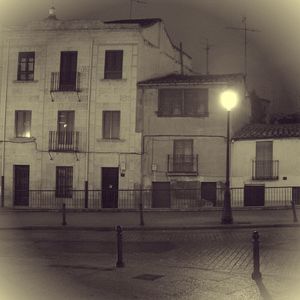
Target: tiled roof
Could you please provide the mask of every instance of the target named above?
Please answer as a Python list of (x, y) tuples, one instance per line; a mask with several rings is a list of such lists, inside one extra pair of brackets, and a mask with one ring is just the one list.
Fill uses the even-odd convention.
[(296, 137), (300, 137), (300, 123), (293, 124), (253, 124), (247, 125), (234, 135), (233, 138), (235, 140), (264, 139), (273, 138), (283, 138)]
[(160, 18), (146, 18), (144, 19), (126, 19), (122, 20), (106, 21), (103, 23), (108, 24), (137, 24), (143, 27), (151, 26), (154, 25), (154, 24), (162, 21)]
[(148, 85), (171, 84), (196, 84), (200, 83), (227, 82), (239, 80), (243, 80), (243, 75), (238, 73), (234, 74), (228, 74), (194, 75), (190, 75), (174, 74), (175, 73), (160, 77), (154, 78), (139, 82), (139, 85)]

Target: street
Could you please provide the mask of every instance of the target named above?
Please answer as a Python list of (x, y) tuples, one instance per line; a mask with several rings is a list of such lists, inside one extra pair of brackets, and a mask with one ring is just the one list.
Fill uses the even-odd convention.
[(300, 253), (299, 228), (267, 228), (259, 230), (261, 245), (260, 249), (262, 282), (256, 282), (251, 279), (252, 267), (252, 229), (219, 230), (147, 231), (123, 231), (125, 268), (116, 268), (116, 233), (112, 231), (107, 232), (80, 230), (0, 230), (1, 244), (0, 248), (1, 262), (1, 299), (156, 299), (300, 299), (300, 290), (297, 285), (300, 278)]

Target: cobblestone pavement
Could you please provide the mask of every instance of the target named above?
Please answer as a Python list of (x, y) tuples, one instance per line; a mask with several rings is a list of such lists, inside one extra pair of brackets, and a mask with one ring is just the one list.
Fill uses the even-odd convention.
[[(0, 231), (0, 257), (2, 264), (6, 265), (11, 282), (18, 281), (15, 286), (20, 286), (19, 282), (27, 282), (26, 286), (40, 287), (37, 296), (47, 290), (46, 294), (55, 295), (56, 299), (107, 299), (256, 299), (300, 299), (300, 290), (298, 283), (300, 279), (300, 228), (265, 228), (259, 230), (260, 236), (261, 271), (263, 276), (262, 282), (256, 282), (251, 279), (252, 267), (252, 229), (184, 231), (123, 231), (125, 268), (115, 268), (116, 256), (115, 232), (53, 230), (43, 231)], [(8, 263), (14, 261), (12, 265)]]

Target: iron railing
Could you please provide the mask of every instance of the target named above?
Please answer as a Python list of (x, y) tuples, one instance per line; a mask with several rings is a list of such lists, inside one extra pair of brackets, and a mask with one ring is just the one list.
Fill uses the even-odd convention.
[(48, 146), (49, 151), (58, 152), (78, 152), (79, 150), (79, 132), (75, 131), (66, 131), (62, 132), (58, 131), (50, 131), (49, 134), (49, 148)]
[(277, 160), (253, 160), (252, 163), (252, 179), (255, 180), (278, 180), (279, 166), (279, 161)]
[[(205, 207), (222, 207), (224, 200), (224, 188), (217, 188), (214, 195), (209, 199), (205, 199), (201, 197), (201, 189), (186, 189), (154, 190), (149, 189), (141, 190), (72, 190), (69, 197), (57, 197), (56, 190), (29, 190), (29, 208), (41, 208), (56, 209), (60, 208), (64, 202), (67, 208), (82, 209), (86, 208), (91, 209), (116, 209), (120, 210), (125, 209), (136, 210), (140, 210), (142, 203), (142, 208), (147, 210), (164, 209), (201, 209)], [(245, 188), (231, 188), (231, 207), (237, 207), (251, 206), (251, 200), (256, 206), (281, 207), (287, 207), (291, 206), (291, 201), (294, 200), (296, 205), (300, 205), (300, 187), (265, 187), (261, 196), (263, 201), (259, 203), (256, 198), (250, 198), (258, 194), (248, 194)], [(159, 198), (161, 194), (165, 198)]]
[(197, 174), (198, 172), (198, 155), (168, 155), (168, 173), (190, 173)]
[(53, 92), (69, 92), (71, 91), (80, 92), (81, 89), (80, 84), (80, 72), (52, 72), (51, 75), (51, 80), (50, 91)]

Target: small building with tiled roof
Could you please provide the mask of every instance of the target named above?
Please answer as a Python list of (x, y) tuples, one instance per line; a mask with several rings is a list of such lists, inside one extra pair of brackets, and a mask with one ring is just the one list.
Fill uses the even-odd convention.
[(242, 140), (261, 139), (265, 139), (269, 138), (273, 139), (282, 138), (295, 138), (300, 137), (300, 123), (293, 124), (249, 124), (244, 127), (233, 136), (233, 140)]
[(290, 205), (291, 200), (295, 200), (300, 205), (300, 122), (293, 124), (248, 124), (235, 134), (232, 139), (231, 156), (231, 186), (235, 188), (243, 188), (244, 205), (249, 206)]
[[(238, 93), (239, 103), (231, 112), (231, 131), (235, 132), (250, 121), (250, 104), (245, 96), (244, 78), (242, 74), (229, 74), (193, 75), (174, 73), (138, 82), (140, 110), (138, 114), (142, 120), (143, 152), (142, 164), (143, 174), (143, 188), (150, 188), (154, 190), (152, 202), (155, 207), (168, 207), (185, 208), (198, 207), (206, 201), (218, 206), (222, 201), (217, 192), (225, 181), (226, 127), (227, 113), (220, 103), (220, 94), (229, 87)], [(192, 190), (201, 189), (200, 195), (170, 192), (175, 189)]]

